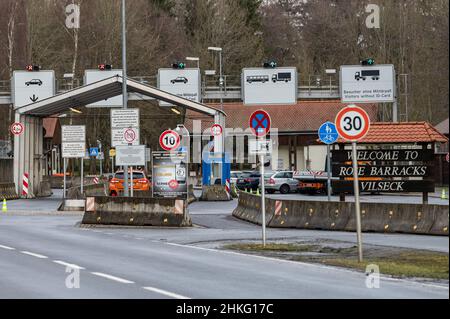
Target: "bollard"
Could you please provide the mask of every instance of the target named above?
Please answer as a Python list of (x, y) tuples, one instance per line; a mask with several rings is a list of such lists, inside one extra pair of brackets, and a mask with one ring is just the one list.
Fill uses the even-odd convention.
[(5, 197), (3, 200), (2, 211), (6, 213), (7, 211), (7, 205)]

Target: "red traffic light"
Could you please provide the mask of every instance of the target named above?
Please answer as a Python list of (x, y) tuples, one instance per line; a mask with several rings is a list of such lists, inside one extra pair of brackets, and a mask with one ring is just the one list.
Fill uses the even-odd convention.
[(34, 71), (38, 71), (40, 70), (40, 66), (34, 65), (27, 65), (26, 68), (26, 70), (31, 72)]
[(112, 65), (106, 64), (99, 64), (98, 67), (99, 70), (110, 70), (112, 69)]

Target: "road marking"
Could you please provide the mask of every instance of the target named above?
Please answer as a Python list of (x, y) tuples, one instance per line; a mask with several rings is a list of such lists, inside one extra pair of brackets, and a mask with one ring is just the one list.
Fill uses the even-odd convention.
[(134, 239), (138, 240), (142, 240), (145, 238), (140, 237), (136, 237)]
[(8, 250), (14, 250), (16, 249), (8, 246), (0, 245), (0, 249), (1, 248)]
[(43, 259), (47, 259), (48, 257), (43, 255), (34, 253), (27, 251), (21, 251), (21, 253), (32, 256), (38, 258)]
[(83, 270), (86, 268), (73, 264), (67, 263), (62, 261), (56, 260), (52, 261), (57, 264), (58, 264), (75, 269)]
[[(345, 272), (355, 274), (365, 275), (366, 274), (355, 270), (347, 269), (339, 267), (336, 267), (303, 262), (280, 259), (272, 257), (261, 256), (242, 253), (217, 249), (200, 247), (167, 242), (164, 244), (180, 247), (184, 247), (201, 250), (234, 255), (243, 256), (265, 260), (286, 263), (296, 265), (306, 266), (325, 270), (329, 270)], [(409, 283), (410, 284), (449, 290), (449, 285), (444, 286), (444, 285), (426, 283), (409, 280), (398, 278), (389, 277), (380, 275), (380, 279), (388, 281), (397, 282)]]
[(192, 299), (188, 297), (187, 297), (174, 293), (164, 290), (152, 287), (142, 287), (143, 289), (161, 294), (167, 296), (177, 299)]
[(128, 284), (132, 284), (135, 282), (121, 278), (106, 274), (98, 272), (91, 272), (91, 274), (108, 279), (122, 283)]

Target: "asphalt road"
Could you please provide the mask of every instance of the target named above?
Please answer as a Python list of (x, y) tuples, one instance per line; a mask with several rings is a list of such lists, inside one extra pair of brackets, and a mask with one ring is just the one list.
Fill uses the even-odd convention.
[[(365, 288), (366, 276), (362, 273), (318, 265), (285, 261), (207, 248), (198, 243), (228, 239), (254, 239), (260, 237), (260, 227), (237, 220), (230, 215), (236, 201), (220, 203), (202, 202), (195, 203), (189, 207), (197, 227), (176, 229), (159, 228), (143, 229), (115, 228), (81, 228), (76, 225), (82, 216), (44, 216), (32, 213), (26, 216), (12, 214), (0, 215), (0, 298), (257, 298), (448, 298), (448, 285), (421, 283), (409, 280), (381, 279), (381, 287), (377, 289)], [(434, 249), (448, 252), (448, 238), (434, 236), (364, 234), (364, 241), (386, 245)], [(331, 238), (346, 241), (354, 240), (354, 233), (293, 230), (268, 230), (268, 238)], [(79, 267), (80, 288), (66, 288), (66, 277)], [(73, 266), (66, 272), (67, 263)], [(39, 207), (39, 200), (34, 205)]]

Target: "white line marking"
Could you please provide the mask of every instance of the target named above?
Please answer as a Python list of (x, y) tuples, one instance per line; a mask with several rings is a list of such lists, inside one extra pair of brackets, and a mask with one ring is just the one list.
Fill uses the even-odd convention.
[(134, 239), (138, 240), (142, 240), (145, 238), (140, 237), (136, 237)]
[(167, 291), (160, 289), (152, 287), (142, 287), (143, 289), (161, 294), (167, 296), (177, 299), (192, 299), (178, 294)]
[(128, 284), (132, 284), (135, 282), (121, 278), (106, 274), (98, 272), (91, 272), (91, 274), (108, 279), (122, 283)]
[(73, 269), (78, 269), (82, 270), (86, 268), (79, 266), (75, 264), (65, 263), (67, 262), (56, 260), (52, 261), (57, 264), (63, 265), (64, 266), (69, 267)]
[[(272, 257), (261, 256), (236, 252), (216, 249), (200, 247), (190, 245), (186, 245), (174, 243), (165, 243), (168, 245), (180, 247), (184, 247), (201, 250), (234, 255), (243, 256), (260, 259), (291, 264), (296, 265), (307, 266), (326, 270), (330, 270), (339, 271), (356, 274), (360, 274), (364, 275), (366, 274), (357, 271), (343, 268), (323, 265), (317, 265), (319, 264), (301, 262), (282, 259), (279, 259)], [(449, 286), (444, 286), (444, 285), (424, 283), (415, 281), (396, 278), (380, 275), (380, 279), (388, 281), (408, 283), (418, 285), (449, 290)]]
[(1, 248), (8, 250), (14, 250), (16, 249), (8, 246), (0, 245), (0, 249)]
[(30, 252), (26, 251), (21, 251), (21, 253), (32, 256), (38, 258), (43, 259), (47, 259), (48, 257), (43, 255)]

